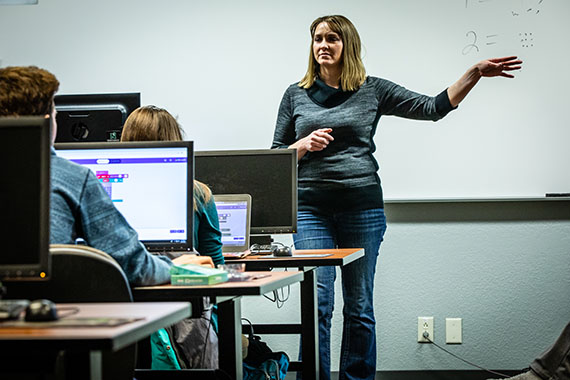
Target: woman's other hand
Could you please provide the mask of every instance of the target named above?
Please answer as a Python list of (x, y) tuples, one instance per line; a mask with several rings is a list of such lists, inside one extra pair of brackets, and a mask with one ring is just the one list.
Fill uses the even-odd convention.
[(325, 149), (331, 141), (335, 140), (334, 139), (331, 134), (332, 130), (331, 128), (323, 128), (314, 131), (310, 134), (288, 147), (297, 149), (298, 159), (302, 158), (307, 152), (321, 151)]

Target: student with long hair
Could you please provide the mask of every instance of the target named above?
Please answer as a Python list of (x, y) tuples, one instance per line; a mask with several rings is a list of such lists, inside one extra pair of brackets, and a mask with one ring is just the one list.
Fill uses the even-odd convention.
[[(217, 325), (217, 316), (208, 305), (205, 305), (201, 318), (188, 318), (151, 335), (152, 369), (213, 368), (218, 368), (218, 340), (215, 332)], [(193, 245), (196, 251), (202, 256), (210, 257), (216, 265), (224, 263), (218, 216), (212, 193), (206, 185), (194, 179), (194, 188), (193, 192), (194, 204)], [(120, 141), (182, 141), (184, 132), (174, 117), (167, 110), (150, 105), (137, 108), (131, 113), (124, 124)]]
[[(194, 222), (193, 241), (195, 249), (203, 256), (211, 257), (215, 265), (223, 264), (221, 235), (218, 217), (212, 193), (208, 186), (194, 179)], [(176, 119), (166, 110), (155, 106), (150, 105), (137, 108), (131, 113), (124, 124), (120, 141), (182, 141), (184, 133)]]

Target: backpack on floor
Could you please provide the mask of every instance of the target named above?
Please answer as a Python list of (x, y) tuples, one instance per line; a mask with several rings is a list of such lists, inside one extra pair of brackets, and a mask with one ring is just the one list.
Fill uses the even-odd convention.
[(253, 328), (250, 322), (250, 333), (248, 337), (249, 342), (247, 355), (243, 362), (243, 380), (284, 380), (289, 366), (289, 358), (286, 353), (281, 351), (277, 352), (272, 351), (265, 342), (261, 341), (260, 337), (253, 334)]

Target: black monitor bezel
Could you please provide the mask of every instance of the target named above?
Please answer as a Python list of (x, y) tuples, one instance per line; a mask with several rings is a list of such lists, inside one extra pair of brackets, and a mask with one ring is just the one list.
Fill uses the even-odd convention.
[[(56, 142), (60, 143), (91, 142), (119, 142), (122, 129), (127, 117), (136, 109), (140, 107), (141, 103), (141, 97), (139, 92), (127, 92), (123, 93), (105, 93), (83, 94), (62, 94), (54, 96), (54, 103), (56, 109), (60, 115), (67, 112), (102, 112), (107, 111), (120, 110), (122, 115), (122, 122), (121, 127), (110, 131), (115, 132), (119, 132), (117, 140), (101, 140), (89, 138), (70, 141), (62, 141), (62, 133), (71, 127), (60, 121), (58, 124), (58, 131), (56, 135)], [(98, 127), (108, 129), (107, 125)]]
[[(284, 155), (290, 157), (291, 170), (291, 183), (293, 184), (291, 198), (291, 209), (292, 221), (291, 225), (255, 226), (253, 218), (253, 212), (250, 227), (250, 231), (251, 235), (283, 234), (293, 233), (297, 232), (297, 171), (297, 153), (296, 149), (247, 149), (245, 150), (224, 150), (202, 151), (195, 151), (195, 157), (236, 156), (252, 156), (257, 155), (261, 157), (265, 155)], [(252, 201), (252, 209), (255, 208), (255, 198)], [(199, 174), (196, 173), (196, 179), (200, 181)], [(247, 193), (244, 190), (239, 193)]]
[(29, 141), (22, 141), (23, 145), (22, 149), (27, 150), (36, 148), (40, 150), (40, 184), (39, 195), (40, 207), (39, 214), (40, 220), (38, 234), (37, 238), (39, 239), (38, 246), (40, 251), (37, 262), (32, 264), (24, 264), (6, 265), (0, 264), (0, 280), (15, 281), (48, 280), (51, 272), (51, 256), (49, 251), (50, 237), (50, 195), (51, 191), (50, 180), (51, 140), (51, 124), (49, 116), (23, 116), (19, 117), (0, 117), (0, 129), (5, 128), (27, 128), (37, 130), (40, 138), (40, 147), (31, 147)]
[(93, 142), (71, 143), (55, 143), (54, 147), (56, 151), (65, 149), (69, 150), (76, 149), (86, 150), (91, 149), (131, 149), (154, 148), (185, 147), (188, 149), (187, 166), (187, 178), (189, 179), (187, 190), (188, 194), (187, 211), (187, 243), (170, 242), (166, 244), (163, 242), (141, 240), (148, 250), (154, 253), (174, 251), (192, 251), (194, 246), (193, 244), (194, 228), (194, 199), (193, 195), (194, 163), (194, 146), (193, 141), (146, 141), (142, 142), (138, 141), (116, 143), (112, 142)]

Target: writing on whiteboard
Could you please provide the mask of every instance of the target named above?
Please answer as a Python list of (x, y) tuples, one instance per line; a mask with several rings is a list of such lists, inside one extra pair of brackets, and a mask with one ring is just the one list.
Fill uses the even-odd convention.
[[(500, 44), (500, 35), (495, 33), (485, 34), (481, 33), (480, 37), (476, 30), (470, 30), (465, 33), (466, 43), (461, 51), (463, 55), (476, 54), (480, 52), (482, 47)], [(545, 3), (545, 0), (512, 0), (510, 16), (517, 17), (527, 15), (530, 17), (537, 17)], [(509, 17), (505, 12), (507, 9), (504, 0), (500, 2), (495, 0), (465, 0), (465, 8), (484, 7), (482, 12), (494, 12)], [(521, 48), (533, 48), (535, 45), (535, 40), (533, 32), (527, 32), (513, 31), (509, 38), (518, 37)], [(508, 32), (505, 38), (509, 39)], [(505, 25), (509, 21), (505, 19)]]
[[(541, 10), (541, 6), (542, 6), (545, 0), (520, 0), (520, 3), (518, 1), (515, 3), (519, 3), (511, 12), (511, 15), (515, 17), (519, 16), (522, 14), (539, 14)], [(474, 6), (479, 5), (483, 3), (490, 3), (494, 0), (465, 0), (465, 8), (469, 8), (470, 6)]]

